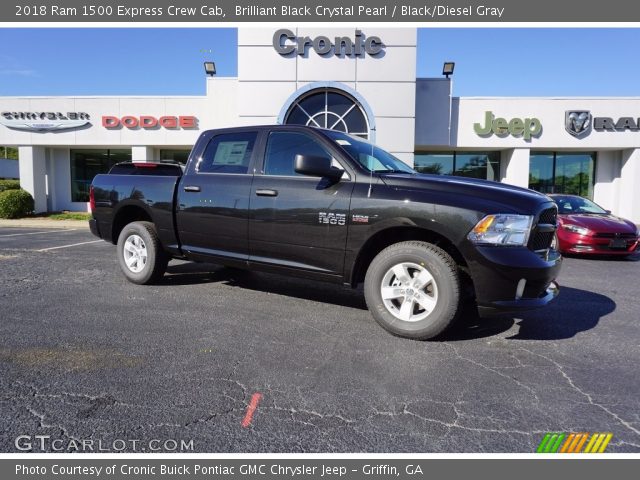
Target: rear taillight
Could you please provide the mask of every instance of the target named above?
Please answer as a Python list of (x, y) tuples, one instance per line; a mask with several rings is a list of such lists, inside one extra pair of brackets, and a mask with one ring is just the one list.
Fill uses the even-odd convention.
[(89, 197), (90, 211), (93, 212), (95, 211), (95, 200), (94, 189), (93, 185), (90, 186)]

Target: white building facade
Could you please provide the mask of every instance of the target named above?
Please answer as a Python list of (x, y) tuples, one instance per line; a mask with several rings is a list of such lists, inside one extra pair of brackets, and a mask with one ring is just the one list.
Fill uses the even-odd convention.
[(449, 79), (416, 79), (416, 52), (417, 30), (413, 28), (284, 28), (242, 28), (238, 30), (238, 78), (208, 77), (205, 96), (157, 97), (0, 97), (0, 145), (18, 146), (21, 185), (35, 197), (36, 211), (87, 210), (89, 184), (95, 174), (105, 172), (117, 161), (174, 160), (184, 162), (192, 145), (203, 130), (242, 125), (284, 123), (303, 124), (338, 129), (370, 139), (420, 171), (459, 175), (501, 181), (550, 193), (573, 193), (588, 197), (615, 213), (640, 223), (640, 131), (640, 98), (453, 98)]

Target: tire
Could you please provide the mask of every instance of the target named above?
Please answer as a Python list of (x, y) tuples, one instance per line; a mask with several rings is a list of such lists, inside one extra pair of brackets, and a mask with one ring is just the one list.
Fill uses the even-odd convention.
[[(383, 250), (373, 259), (366, 273), (364, 289), (365, 297), (368, 308), (375, 320), (384, 328), (393, 334), (404, 337), (423, 340), (435, 337), (452, 325), (461, 307), (461, 284), (457, 266), (454, 260), (442, 249), (429, 243), (417, 241), (408, 241), (392, 245)], [(387, 297), (383, 299), (383, 288)]]
[(151, 284), (157, 282), (164, 274), (167, 268), (169, 257), (163, 249), (158, 238), (155, 227), (151, 222), (140, 221), (127, 224), (120, 233), (117, 244), (117, 254), (118, 262), (126, 278), (131, 282), (137, 284)]

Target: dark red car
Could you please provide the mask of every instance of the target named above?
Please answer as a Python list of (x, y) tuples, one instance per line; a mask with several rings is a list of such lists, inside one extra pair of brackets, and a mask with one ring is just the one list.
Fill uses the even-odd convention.
[(558, 205), (558, 228), (557, 232), (558, 248), (561, 253), (579, 254), (631, 255), (638, 249), (640, 233), (638, 227), (632, 222), (616, 216), (588, 199), (572, 195), (549, 195)]

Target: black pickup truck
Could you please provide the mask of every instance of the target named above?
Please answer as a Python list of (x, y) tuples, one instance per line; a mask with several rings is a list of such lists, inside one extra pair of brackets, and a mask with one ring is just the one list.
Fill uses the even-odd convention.
[(364, 281), (364, 294), (371, 314), (382, 327), (397, 335), (420, 339), (435, 337), (454, 321), (469, 291), (482, 312), (536, 308), (548, 304), (558, 293), (557, 278), (562, 259), (553, 247), (558, 209), (549, 197), (533, 191), (494, 182), (458, 177), (420, 174), (384, 150), (365, 141), (340, 132), (306, 127), (276, 125), (213, 130), (202, 133), (190, 154), (186, 167), (153, 163), (117, 164), (110, 173), (96, 176), (91, 187), (92, 233), (117, 245), (117, 259), (127, 279), (143, 285), (161, 280), (171, 257), (220, 264), (230, 267), (275, 272), (355, 286)]

